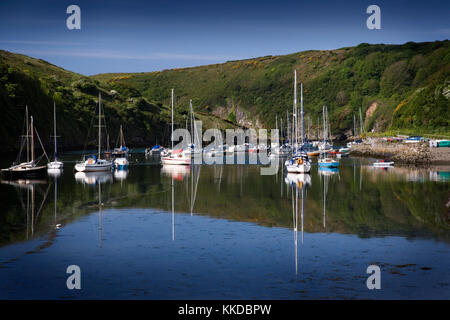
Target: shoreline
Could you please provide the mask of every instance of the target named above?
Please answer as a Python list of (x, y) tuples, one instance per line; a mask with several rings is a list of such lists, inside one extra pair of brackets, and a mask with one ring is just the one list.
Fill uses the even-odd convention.
[(450, 165), (450, 148), (430, 148), (428, 144), (423, 142), (421, 143), (406, 144), (401, 142), (388, 142), (377, 139), (371, 138), (361, 144), (352, 145), (350, 149), (350, 153), (357, 156), (379, 158), (387, 158), (402, 164), (425, 165)]

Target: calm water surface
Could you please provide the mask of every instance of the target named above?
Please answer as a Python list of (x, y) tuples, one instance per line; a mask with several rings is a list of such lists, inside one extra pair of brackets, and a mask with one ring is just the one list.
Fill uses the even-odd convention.
[[(0, 299), (42, 298), (83, 299), (89, 298), (126, 299), (245, 299), (372, 298), (376, 299), (407, 298), (450, 298), (450, 264), (449, 167), (428, 168), (398, 167), (387, 170), (370, 167), (370, 159), (351, 158), (343, 159), (338, 172), (319, 172), (316, 163), (310, 175), (287, 175), (281, 166), (277, 175), (261, 177), (259, 165), (196, 165), (188, 167), (163, 167), (137, 153), (132, 155), (130, 171), (101, 174), (74, 174), (73, 167), (77, 155), (66, 155), (64, 174), (39, 181), (1, 183), (0, 188)], [(66, 267), (77, 264), (81, 269), (82, 290), (68, 290), (66, 286)], [(368, 290), (366, 269), (371, 263), (381, 267), (381, 290)], [(172, 189), (175, 208), (172, 212)]]

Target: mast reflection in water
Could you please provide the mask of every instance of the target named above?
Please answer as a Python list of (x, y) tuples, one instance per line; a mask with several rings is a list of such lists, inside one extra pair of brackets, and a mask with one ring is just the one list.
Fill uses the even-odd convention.
[[(448, 177), (449, 169), (445, 167), (415, 168), (397, 166), (386, 171), (370, 167), (371, 160), (348, 158), (341, 159), (339, 171), (319, 171), (315, 162), (309, 175), (286, 174), (281, 160), (278, 175), (260, 176), (260, 165), (196, 165), (166, 168), (150, 158), (134, 154), (128, 172), (74, 173), (72, 167), (77, 156), (64, 158), (65, 171), (51, 174), (44, 180), (1, 181), (0, 188), (1, 205), (0, 218), (0, 298), (75, 298), (223, 299), (246, 299), (363, 298), (448, 298), (449, 275), (447, 271), (449, 258)], [(69, 292), (65, 287), (66, 267), (73, 264), (80, 266), (83, 276), (82, 290)], [(372, 264), (381, 265), (383, 290), (367, 290), (365, 269)]]

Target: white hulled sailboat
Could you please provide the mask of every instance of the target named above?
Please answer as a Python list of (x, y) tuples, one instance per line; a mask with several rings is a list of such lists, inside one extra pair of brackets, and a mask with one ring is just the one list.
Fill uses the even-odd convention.
[(294, 153), (291, 159), (285, 162), (286, 170), (290, 173), (309, 173), (311, 169), (311, 162), (307, 154), (303, 149), (304, 138), (303, 121), (303, 115), (304, 117), (303, 108), (303, 88), (301, 85), (301, 112), (302, 134), (301, 138), (302, 140), (301, 148), (299, 150), (298, 135), (298, 126), (299, 126), (297, 118), (298, 111), (297, 108), (297, 77), (296, 70), (294, 70), (294, 98), (293, 121), (293, 127), (294, 131), (293, 135), (294, 139)]
[(57, 145), (56, 126), (56, 106), (54, 102), (54, 145), (54, 161), (48, 163), (47, 166), (48, 169), (63, 169), (63, 162), (58, 160), (57, 155)]
[(125, 170), (128, 169), (129, 162), (127, 158), (128, 156), (128, 149), (125, 145), (123, 134), (122, 125), (120, 125), (120, 146), (119, 148), (115, 148), (112, 154), (114, 158), (114, 165), (117, 169), (121, 170)]
[(172, 117), (171, 138), (171, 150), (169, 154), (161, 157), (161, 163), (164, 165), (190, 165), (191, 163), (191, 155), (183, 152), (183, 149), (174, 150), (173, 147), (173, 131), (174, 123), (173, 119), (174, 113), (173, 115), (174, 109), (174, 89), (172, 89), (171, 94)]
[(112, 162), (108, 160), (101, 159), (101, 126), (102, 128), (101, 119), (102, 118), (101, 111), (101, 95), (99, 92), (99, 103), (98, 136), (98, 156), (92, 155), (85, 157), (85, 159), (75, 165), (75, 169), (79, 172), (86, 172), (107, 171), (111, 171), (113, 166)]

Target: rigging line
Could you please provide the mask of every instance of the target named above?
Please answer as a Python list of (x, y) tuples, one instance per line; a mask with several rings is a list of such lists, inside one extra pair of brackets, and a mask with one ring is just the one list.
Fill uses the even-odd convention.
[(92, 119), (91, 120), (88, 130), (88, 132), (83, 149), (82, 157), (84, 160), (85, 153), (91, 130), (91, 129), (93, 126), (93, 120), (94, 122), (96, 108), (95, 108), (94, 112), (94, 116), (90, 118)]
[(21, 163), (20, 162), (21, 154), (25, 145), (25, 139), (22, 139), (21, 143), (21, 147), (20, 148), (19, 153), (14, 163), (15, 164)]
[(48, 161), (50, 161), (49, 157), (47, 156), (49, 155), (47, 155), (41, 140), (36, 128), (34, 128), (36, 133), (41, 146), (46, 158), (47, 158)]
[(115, 148), (119, 147), (118, 146), (119, 141), (120, 137), (120, 131), (119, 133), (116, 140), (115, 144)]
[(51, 182), (48, 187), (44, 195), (44, 197), (42, 202), (40, 206), (36, 215), (35, 222), (36, 224), (38, 219), (38, 218), (41, 211), (48, 195), (50, 188), (51, 187), (53, 183)]
[[(19, 153), (16, 159), (15, 163), (20, 163), (20, 160), (24, 145), (25, 145), (25, 140), (27, 139), (23, 139), (23, 135), (22, 137), (21, 141), (21, 145)], [(26, 134), (27, 136), (28, 134), (28, 129), (26, 125), (26, 118), (27, 114), (25, 113), (23, 124), (22, 131), (23, 133), (25, 130)]]
[(35, 161), (35, 164), (38, 164), (43, 157), (44, 155), (43, 153), (42, 155), (38, 157)]
[(105, 108), (106, 107), (102, 106), (103, 116), (104, 122), (105, 132), (107, 137), (109, 134), (106, 120), (105, 111), (104, 113)]

